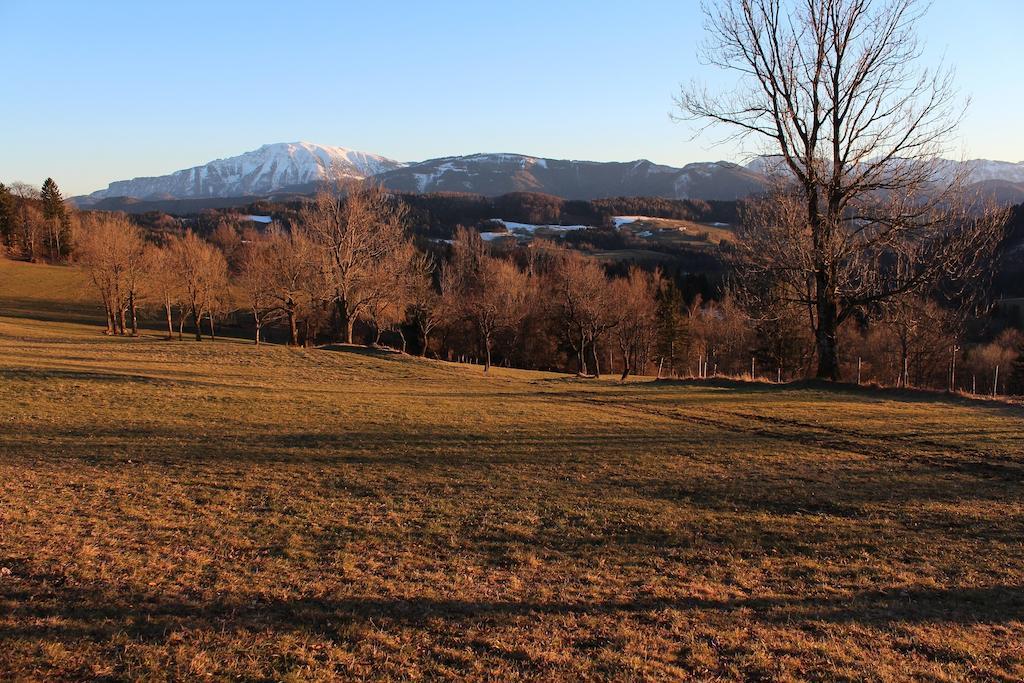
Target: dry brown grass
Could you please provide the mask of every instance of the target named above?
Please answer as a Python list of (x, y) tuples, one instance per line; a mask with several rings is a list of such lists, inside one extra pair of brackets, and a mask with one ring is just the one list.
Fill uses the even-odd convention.
[(1019, 407), (812, 389), (640, 382), (624, 385), (497, 369), (487, 378), (478, 369), (351, 350), (254, 348), (244, 342), (164, 342), (155, 336), (111, 340), (80, 324), (2, 317), (0, 335), (0, 679), (177, 679), (205, 677), (275, 680), (384, 679), (663, 679), (1018, 680), (1024, 677), (1024, 421)]

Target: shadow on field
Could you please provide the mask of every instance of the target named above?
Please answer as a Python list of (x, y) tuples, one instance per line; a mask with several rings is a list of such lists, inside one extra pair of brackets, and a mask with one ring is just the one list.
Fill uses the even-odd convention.
[(118, 385), (119, 384), (136, 385), (141, 384), (158, 386), (184, 386), (200, 388), (218, 388), (228, 386), (223, 382), (188, 379), (178, 375), (172, 379), (155, 376), (142, 375), (129, 372), (112, 372), (104, 370), (71, 370), (60, 368), (0, 368), (0, 379), (9, 381), (16, 380), (38, 383), (55, 380), (59, 380)]
[[(987, 480), (1024, 484), (1024, 460), (1017, 456), (954, 448), (927, 435), (920, 437), (891, 437), (887, 440), (799, 428), (774, 430), (757, 425), (737, 424), (706, 418), (681, 417), (680, 423), (695, 427), (625, 430), (614, 428), (550, 434), (481, 429), (405, 425), (397, 434), (391, 426), (348, 428), (343, 415), (320, 431), (283, 432), (276, 430), (234, 430), (232, 440), (188, 435), (184, 424), (181, 430), (123, 423), (112, 429), (77, 427), (33, 427), (32, 432), (11, 437), (9, 446), (23, 438), (26, 449), (39, 437), (63, 443), (65, 457), (83, 456), (96, 464), (103, 463), (87, 445), (96, 438), (131, 439), (140, 456), (172, 456), (175, 461), (270, 463), (321, 463), (405, 466), (460, 466), (479, 467), (483, 464), (559, 465), (590, 464), (593, 456), (609, 451), (628, 453), (652, 453), (687, 458), (713, 438), (719, 449), (738, 452), (762, 450), (767, 439), (818, 449), (823, 452), (864, 456), (887, 463), (887, 468), (930, 468)], [(80, 371), (0, 369), (0, 377), (8, 379), (46, 377), (83, 381), (100, 379), (111, 383), (136, 382), (160, 385), (168, 380), (137, 375)], [(202, 386), (203, 382), (177, 379), (172, 383)]]
[(104, 325), (104, 315), (102, 305), (97, 303), (57, 301), (23, 298), (14, 298), (5, 296), (0, 299), (0, 316), (14, 318), (52, 322), (94, 324), (100, 326)]
[(854, 397), (861, 400), (865, 398), (906, 403), (939, 403), (976, 408), (984, 407), (1024, 417), (1024, 406), (1018, 402), (1008, 402), (1004, 400), (993, 400), (981, 395), (973, 396), (928, 389), (902, 388), (808, 379), (791, 381), (780, 384), (762, 381), (754, 381), (724, 378), (705, 379), (657, 379), (646, 382), (635, 382), (628, 385), (632, 388), (655, 389), (676, 386), (700, 388), (712, 388), (741, 391), (746, 394), (753, 393), (784, 395), (788, 392), (801, 392), (810, 391)]
[(234, 632), (315, 633), (342, 638), (351, 636), (350, 625), (405, 626), (453, 634), (484, 625), (489, 627), (524, 618), (610, 616), (618, 618), (663, 618), (666, 611), (730, 614), (741, 610), (743, 618), (771, 625), (791, 626), (796, 622), (851, 623), (867, 627), (888, 628), (897, 624), (1003, 624), (1024, 620), (1024, 587), (1005, 585), (981, 587), (887, 589), (857, 593), (850, 596), (772, 596), (720, 600), (692, 597), (594, 602), (469, 601), (422, 598), (330, 597), (275, 599), (259, 595), (234, 594), (212, 600), (166, 593), (138, 591), (110, 584), (69, 585), (62, 574), (25, 574), (17, 564), (0, 585), (0, 600), (7, 622), (16, 626), (0, 626), (0, 639), (34, 639), (66, 642), (128, 638), (135, 641), (160, 642), (180, 631)]

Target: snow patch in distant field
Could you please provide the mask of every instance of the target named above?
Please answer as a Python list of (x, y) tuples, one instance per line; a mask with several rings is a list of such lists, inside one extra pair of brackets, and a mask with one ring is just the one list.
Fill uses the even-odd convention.
[(270, 224), (273, 220), (271, 216), (253, 215), (247, 215), (243, 217), (243, 220), (259, 223), (266, 224)]
[(510, 232), (526, 233), (532, 235), (539, 229), (544, 229), (556, 232), (565, 232), (586, 229), (593, 226), (581, 225), (561, 225), (539, 224), (528, 224), (508, 221), (501, 219), (491, 219), (491, 222), (498, 223), (504, 226)]
[(485, 241), (493, 241), (497, 239), (516, 237), (512, 234), (507, 232), (481, 232), (480, 237)]
[(617, 230), (624, 225), (628, 225), (640, 221), (658, 220), (658, 218), (646, 216), (615, 216), (613, 219), (614, 226)]

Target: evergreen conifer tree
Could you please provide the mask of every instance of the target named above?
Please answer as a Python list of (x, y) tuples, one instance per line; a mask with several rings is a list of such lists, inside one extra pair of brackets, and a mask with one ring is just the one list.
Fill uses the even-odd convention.
[(690, 337), (686, 318), (683, 311), (683, 299), (680, 291), (673, 281), (668, 281), (658, 293), (656, 318), (657, 326), (656, 351), (660, 359), (661, 371), (677, 374), (685, 369), (688, 355)]
[(1008, 386), (1010, 393), (1018, 395), (1024, 395), (1024, 340), (1018, 345), (1018, 356), (1013, 366), (1012, 372)]
[(15, 220), (15, 199), (10, 189), (2, 183), (0, 183), (0, 247), (11, 247), (13, 239)]
[(43, 212), (49, 228), (49, 234), (48, 239), (51, 258), (56, 259), (64, 259), (70, 252), (70, 219), (61, 193), (55, 181), (51, 178), (47, 178), (43, 183), (40, 196), (43, 204)]

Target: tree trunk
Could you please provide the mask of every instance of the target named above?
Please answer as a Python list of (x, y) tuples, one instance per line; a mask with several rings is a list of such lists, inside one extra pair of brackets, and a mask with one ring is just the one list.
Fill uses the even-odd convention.
[(423, 342), (420, 354), (421, 357), (426, 357), (429, 344), (429, 332), (421, 329)]
[(622, 349), (622, 356), (623, 370), (619, 381), (625, 381), (629, 375), (631, 371), (629, 356), (628, 351)]
[(817, 284), (818, 290), (816, 344), (818, 357), (817, 378), (834, 381), (839, 381), (841, 377), (838, 359), (837, 322), (837, 306), (835, 302), (826, 292), (829, 288), (827, 278), (819, 275)]
[(216, 340), (214, 326), (214, 321), (212, 311), (208, 312), (208, 320), (211, 340)]
[(343, 298), (339, 296), (336, 301), (336, 306), (339, 319), (339, 328), (343, 333), (342, 341), (347, 344), (352, 344), (353, 330), (355, 319), (355, 315), (349, 315), (346, 302)]
[(121, 307), (119, 311), (119, 335), (124, 336), (126, 332), (126, 307)]
[(173, 325), (171, 304), (169, 302), (165, 302), (166, 319), (168, 330), (168, 334), (167, 339), (169, 340), (173, 339)]
[(202, 341), (201, 322), (202, 313), (194, 302), (192, 305), (192, 315), (195, 327), (195, 341)]
[(582, 377), (586, 376), (587, 371), (585, 358), (586, 344), (585, 338), (581, 332), (578, 346), (576, 347), (578, 364), (578, 376)]
[(290, 334), (289, 341), (289, 346), (298, 346), (298, 333), (295, 312), (293, 308), (288, 308), (287, 313)]
[(399, 325), (397, 331), (401, 340), (401, 351), (404, 355), (407, 350), (407, 341), (403, 331)]
[(261, 322), (260, 318), (257, 313), (255, 316), (254, 314), (255, 326), (255, 346), (260, 346)]
[(133, 337), (137, 337), (138, 333), (137, 314), (135, 302), (135, 298), (134, 293), (129, 296), (129, 310), (131, 325), (131, 332)]
[(491, 343), (490, 338), (486, 339), (484, 344), (485, 348), (485, 361), (484, 372), (488, 372), (491, 366)]
[(593, 376), (596, 378), (600, 378), (600, 373), (599, 360), (596, 342), (591, 342), (590, 348), (591, 352), (591, 359), (593, 363)]
[(109, 305), (105, 304), (107, 324), (105, 333), (109, 336), (116, 334), (116, 323), (114, 311), (112, 309)]

